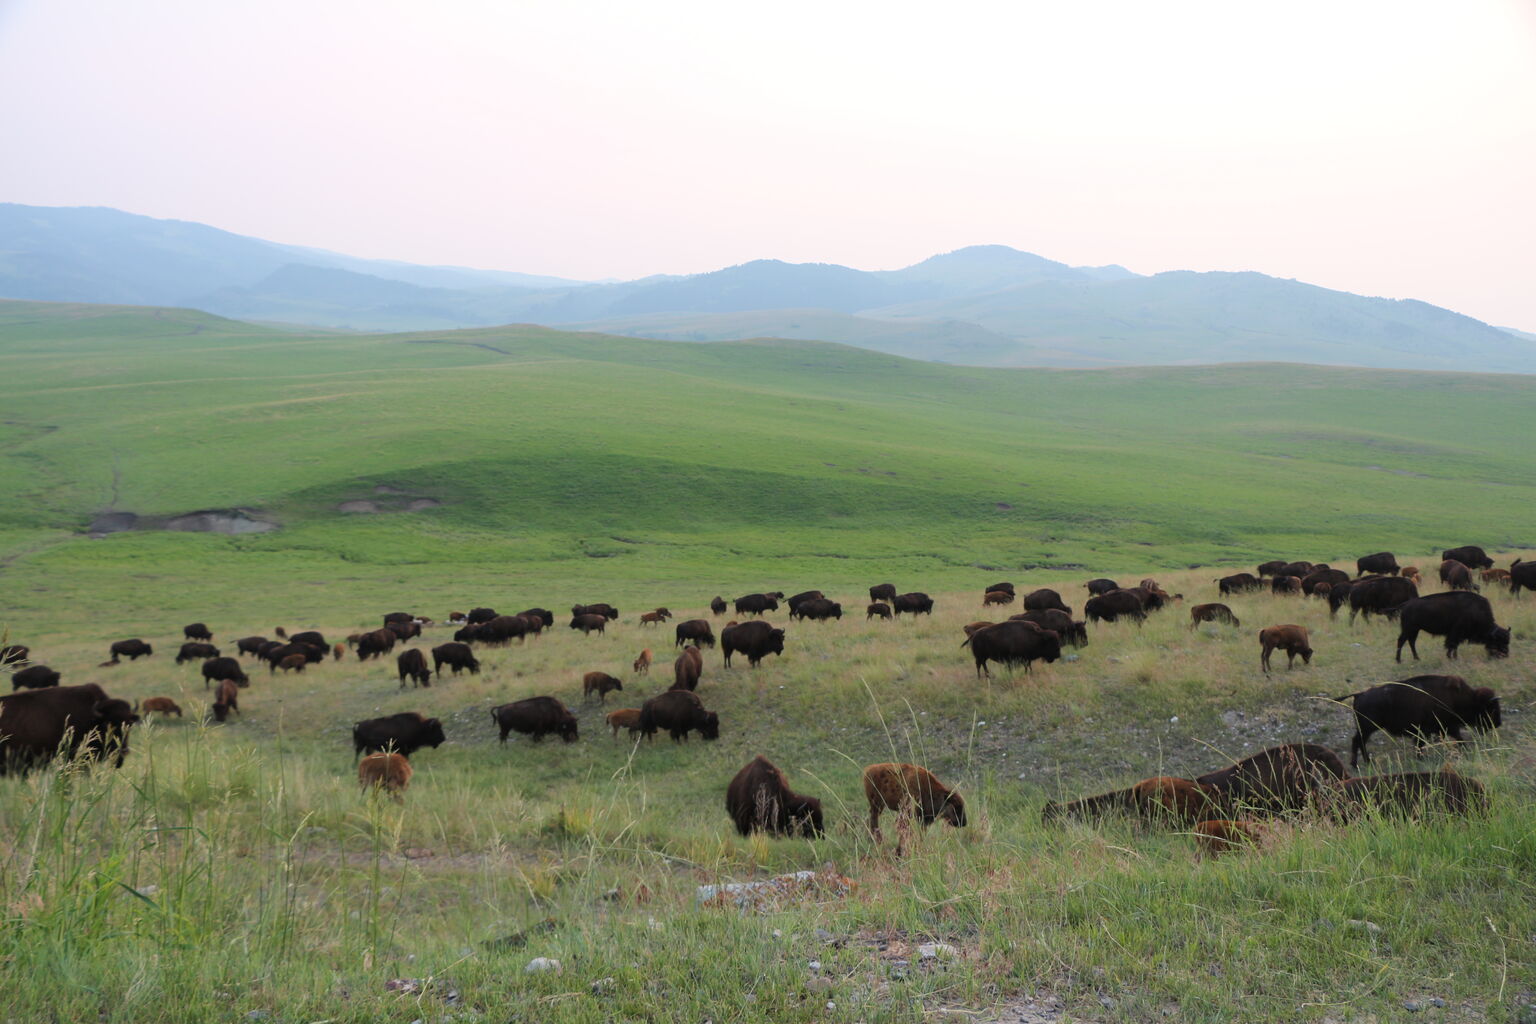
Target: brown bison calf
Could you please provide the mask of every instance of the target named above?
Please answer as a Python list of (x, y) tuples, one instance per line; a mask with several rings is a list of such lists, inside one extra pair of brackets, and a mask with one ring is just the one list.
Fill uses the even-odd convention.
[(982, 629), (995, 625), (995, 623), (988, 621), (977, 621), (968, 624), (962, 627), (963, 631), (967, 637), (972, 637), (977, 632)]
[(651, 649), (647, 648), (642, 650), (640, 654), (633, 662), (632, 669), (638, 674), (648, 674), (652, 661), (652, 653)]
[(881, 763), (868, 766), (863, 773), (863, 786), (870, 812), (870, 829), (876, 840), (880, 840), (879, 820), (883, 811), (889, 809), (900, 815), (911, 809), (925, 827), (940, 817), (954, 827), (964, 827), (966, 823), (964, 800), (944, 785), (927, 768), (905, 763)]
[(1268, 830), (1262, 823), (1246, 820), (1205, 820), (1197, 823), (1193, 828), (1197, 858), (1206, 857), (1214, 859), (1222, 854), (1256, 846)]
[(402, 800), (401, 794), (407, 789), (414, 770), (405, 755), (391, 752), (370, 754), (360, 760), (358, 767), (358, 779), (361, 788), (366, 791), (370, 788), (380, 789), (390, 794), (397, 800)]
[(153, 712), (164, 714), (175, 714), (178, 718), (183, 716), (182, 710), (172, 698), (160, 697), (152, 697), (144, 699), (141, 706), (136, 705), (134, 711), (146, 714)]
[(1219, 603), (1207, 603), (1193, 606), (1190, 610), (1191, 620), (1189, 628), (1193, 631), (1201, 622), (1220, 622), (1229, 624), (1234, 627), (1240, 627), (1240, 621), (1227, 605)]
[(238, 687), (235, 681), (226, 679), (219, 682), (215, 692), (215, 700), (210, 709), (215, 719), (220, 722), (225, 721), (230, 711), (239, 713), (238, 698)]
[(1124, 814), (1151, 822), (1193, 823), (1220, 809), (1220, 794), (1217, 789), (1187, 778), (1159, 776), (1142, 780), (1131, 787), (1077, 800), (1063, 805), (1053, 801), (1046, 804), (1042, 814), (1043, 822), (1050, 823), (1066, 817), (1081, 820), (1096, 820), (1114, 813)]
[(866, 621), (873, 618), (877, 617), (888, 620), (892, 618), (892, 612), (890, 606), (883, 602), (875, 602), (868, 605), (866, 611)]
[(1013, 592), (1004, 591), (989, 591), (984, 594), (983, 606), (1003, 605), (1012, 604), (1016, 596)]
[(631, 739), (640, 732), (640, 708), (626, 708), (609, 712), (605, 717), (607, 724), (611, 727), (613, 737), (616, 741), (621, 728), (628, 729)]
[(583, 675), (583, 695), (584, 699), (590, 698), (595, 691), (598, 695), (600, 702), (605, 702), (607, 693), (617, 690), (622, 691), (622, 682), (614, 676), (601, 672), (588, 672)]
[(1483, 569), (1480, 574), (1482, 581), (1486, 583), (1503, 583), (1507, 585), (1511, 577), (1510, 570), (1499, 568)]
[(1410, 579), (1416, 586), (1422, 586), (1422, 580), (1420, 571), (1417, 566), (1406, 566), (1400, 569), (1399, 576)]
[(1275, 576), (1271, 582), (1271, 590), (1274, 595), (1299, 595), (1303, 593), (1302, 580), (1295, 576)]
[(655, 626), (665, 622), (669, 618), (669, 614), (663, 609), (658, 609), (651, 612), (642, 613), (640, 616), (640, 625), (643, 627), (648, 625)]
[(301, 653), (288, 655), (281, 659), (277, 666), (280, 670), (291, 671), (304, 672), (308, 661), (307, 657)]
[(1309, 645), (1307, 628), (1293, 623), (1263, 628), (1259, 633), (1261, 648), (1261, 665), (1264, 672), (1269, 673), (1271, 656), (1275, 649), (1283, 650), (1288, 656), (1288, 670), (1293, 667), (1295, 657), (1302, 656), (1305, 665), (1309, 665), (1314, 651)]

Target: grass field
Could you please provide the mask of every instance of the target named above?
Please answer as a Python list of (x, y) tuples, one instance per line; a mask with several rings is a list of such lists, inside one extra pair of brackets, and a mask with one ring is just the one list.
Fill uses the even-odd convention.
[[(189, 716), (138, 728), (125, 768), (0, 779), (0, 964), (10, 1020), (135, 1021), (977, 1020), (1030, 998), (1061, 1000), (1065, 1021), (1387, 1021), (1518, 1021), (1536, 999), (1536, 740), (1528, 726), (1536, 603), (1489, 593), (1516, 641), (1507, 662), (1472, 648), (1452, 667), (1430, 640), (1420, 667), (1392, 664), (1393, 625), (1329, 619), (1325, 606), (1264, 595), (1231, 599), (1243, 627), (1188, 630), (1181, 606), (1136, 626), (1098, 626), (1077, 659), (980, 681), (959, 643), (987, 582), (1056, 586), (1079, 608), (1088, 575), (1155, 576), (1191, 601), (1216, 599), (1210, 563), (1287, 556), (1334, 559), (1386, 548), (1426, 566), (1447, 543), (1529, 551), (1528, 379), (1269, 367), (1005, 374), (934, 366), (817, 344), (670, 345), (519, 329), (399, 337), (297, 336), (191, 314), (2, 303), (1, 626), (74, 683), (96, 681), (126, 699), (174, 696)], [(1278, 742), (1308, 740), (1348, 749), (1349, 713), (1323, 699), (1417, 671), (1456, 671), (1504, 696), (1505, 728), (1417, 760), (1408, 741), (1374, 738), (1372, 771), (1455, 765), (1490, 788), (1488, 819), (1284, 824), (1265, 850), (1196, 865), (1189, 835), (1120, 823), (1047, 829), (1040, 805), (1159, 774), (1194, 775)], [(237, 721), (208, 727), (197, 666), (171, 663), (182, 623), (206, 620), (220, 645), (280, 625), (346, 635), (398, 608), (434, 616), (484, 602), (505, 611), (599, 600), (624, 610), (606, 637), (565, 630), (484, 654), (485, 672), (401, 692), (390, 663), (328, 662), (298, 677), (254, 673)], [(633, 706), (668, 682), (670, 635), (640, 628), (637, 613), (660, 603), (689, 618), (715, 593), (822, 587), (854, 614), (832, 624), (790, 624), (786, 656), (728, 670), (709, 652), (700, 695), (723, 719), (718, 743), (614, 742), (579, 692), (580, 673), (600, 668), (626, 680), (608, 706)], [(875, 845), (863, 825), (862, 766), (890, 759), (923, 762), (966, 795), (971, 822)], [(737, 837), (723, 811), (725, 782), (759, 752), (828, 806), (829, 836), (819, 842)], [(441, 717), (450, 742), (415, 755), (416, 777), (403, 802), (359, 798), (351, 761), (351, 723), (403, 709)], [(104, 509), (159, 516), (238, 505), (283, 524), (271, 534), (80, 533)], [(808, 869), (852, 880), (755, 913), (695, 905), (695, 887)], [(581, 741), (497, 744), (490, 706), (547, 692), (578, 709)], [(1278, 621), (1307, 624), (1318, 652), (1311, 667), (1262, 675), (1254, 631)], [(886, 579), (939, 597), (932, 619), (865, 622), (863, 588)], [(156, 644), (152, 659), (99, 669), (108, 642), (136, 634)], [(338, 513), (345, 500), (395, 506), (419, 497), (441, 502), (420, 512)], [(643, 645), (661, 661), (648, 680), (627, 667)], [(559, 958), (561, 972), (524, 973), (533, 956)], [(925, 941), (953, 947), (933, 963), (916, 954)]]

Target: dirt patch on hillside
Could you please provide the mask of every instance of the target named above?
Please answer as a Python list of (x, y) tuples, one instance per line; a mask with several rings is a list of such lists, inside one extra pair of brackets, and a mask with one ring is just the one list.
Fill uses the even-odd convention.
[(442, 506), (443, 502), (440, 498), (424, 494), (417, 490), (398, 484), (381, 483), (373, 485), (360, 495), (338, 502), (334, 507), (335, 511), (347, 515), (369, 515), (405, 512), (418, 512)]
[(140, 516), (132, 512), (108, 511), (97, 515), (86, 529), (91, 538), (100, 538), (112, 533), (157, 530), (238, 535), (269, 532), (280, 528), (277, 522), (264, 518), (255, 510), (247, 508), (197, 510), (173, 516)]

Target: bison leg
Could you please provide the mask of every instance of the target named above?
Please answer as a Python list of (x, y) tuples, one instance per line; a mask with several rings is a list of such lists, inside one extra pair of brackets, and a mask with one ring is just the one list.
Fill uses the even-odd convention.
[(1417, 630), (1410, 631), (1404, 630), (1400, 635), (1397, 642), (1396, 651), (1396, 662), (1401, 663), (1401, 651), (1404, 644), (1408, 644), (1415, 660), (1419, 660), (1416, 649), (1416, 644)]
[(1261, 651), (1261, 664), (1262, 670), (1267, 674), (1270, 670), (1270, 660), (1273, 648), (1265, 644)]

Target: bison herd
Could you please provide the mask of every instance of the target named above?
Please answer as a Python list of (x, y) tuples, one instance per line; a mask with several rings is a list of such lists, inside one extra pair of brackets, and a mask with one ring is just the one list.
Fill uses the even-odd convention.
[[(1481, 785), (1449, 771), (1352, 778), (1373, 733), (1412, 737), (1420, 748), (1439, 736), (1461, 741), (1464, 730), (1485, 731), (1502, 725), (1499, 699), (1491, 689), (1452, 675), (1419, 675), (1370, 687), (1335, 699), (1354, 713), (1349, 769), (1333, 751), (1315, 744), (1284, 744), (1194, 779), (1158, 776), (1124, 789), (1044, 807), (1044, 821), (1093, 820), (1114, 814), (1171, 820), (1192, 827), (1200, 850), (1211, 855), (1260, 841), (1265, 818), (1311, 808), (1345, 821), (1366, 804), (1406, 810), (1431, 806), (1465, 814), (1484, 805)], [(1348, 604), (1351, 618), (1381, 616), (1398, 622), (1397, 659), (1406, 645), (1416, 660), (1419, 634), (1441, 636), (1449, 659), (1466, 643), (1483, 645), (1492, 658), (1508, 655), (1511, 630), (1498, 624), (1478, 583), (1536, 590), (1536, 564), (1517, 559), (1507, 570), (1497, 569), (1480, 547), (1444, 551), (1438, 574), (1448, 591), (1421, 596), (1422, 575), (1385, 551), (1357, 558), (1355, 576), (1325, 564), (1276, 560), (1215, 580), (1219, 597), (1260, 591), (1327, 601), (1331, 617)], [(611, 733), (649, 739), (663, 730), (677, 743), (696, 731), (706, 742), (720, 737), (721, 722), (696, 693), (704, 672), (703, 650), (718, 647), (725, 668), (740, 654), (752, 668), (785, 651), (786, 631), (762, 618), (785, 603), (792, 621), (840, 621), (843, 606), (816, 589), (785, 598), (780, 590), (709, 601), (710, 614), (743, 616), (717, 632), (706, 617), (676, 622), (672, 686), (634, 707), (607, 713)], [(153, 697), (131, 707), (94, 684), (63, 686), (59, 671), (32, 662), (29, 647), (0, 645), (0, 664), (13, 666), (13, 693), (0, 698), (0, 772), (26, 770), (61, 755), (122, 763), (128, 751), (128, 731), (144, 714), (183, 714), (171, 698)], [(1011, 670), (1064, 659), (1064, 648), (1086, 646), (1089, 624), (1144, 623), (1150, 615), (1183, 600), (1147, 578), (1130, 587), (1101, 577), (1087, 582), (1081, 621), (1056, 589), (1037, 589), (1021, 596), (1010, 581), (984, 587), (980, 607), (1024, 609), (1002, 622), (971, 622), (963, 632), (979, 679), (994, 664)], [(539, 607), (510, 616), (479, 607), (449, 615), (455, 638), (429, 649), (409, 647), (395, 657), (400, 686), (430, 687), (444, 672), (481, 672), (474, 647), (526, 642), (554, 624), (554, 613)], [(816, 838), (826, 834), (821, 801), (792, 791), (782, 770), (760, 755), (741, 769), (726, 787), (726, 809), (738, 832)], [(404, 611), (385, 614), (382, 627), (350, 635), (332, 647), (318, 631), (239, 638), (234, 652), (277, 671), (296, 672), (352, 650), (361, 662), (381, 658), (434, 624)], [(440, 719), (407, 712), (357, 722), (351, 732), (360, 785), (399, 797), (411, 779), (410, 755), (447, 741)], [(862, 774), (870, 831), (878, 840), (883, 812), (964, 827), (967, 813), (962, 797), (919, 764), (871, 764)], [(185, 625), (175, 663), (196, 662), (213, 699), (209, 714), (219, 722), (239, 712), (239, 692), (251, 683), (238, 658), (223, 655), (206, 623)], [(489, 712), (503, 744), (510, 734), (578, 741), (578, 718), (559, 698), (542, 695), (498, 705)], [(865, 621), (933, 613), (933, 598), (886, 583), (870, 587)], [(1306, 627), (1279, 623), (1259, 629), (1261, 669), (1269, 673), (1274, 651), (1310, 666), (1314, 653)], [(620, 615), (610, 603), (574, 604), (568, 625), (573, 631), (602, 634)], [(1223, 602), (1192, 605), (1189, 629), (1208, 623), (1240, 629), (1240, 619)], [(582, 698), (600, 701), (625, 688), (620, 678), (595, 670), (582, 675)], [(105, 667), (154, 655), (152, 644), (133, 638), (111, 642)], [(667, 608), (640, 613), (640, 627), (660, 627), (673, 617)], [(632, 665), (637, 676), (649, 672), (653, 652), (647, 647)]]

